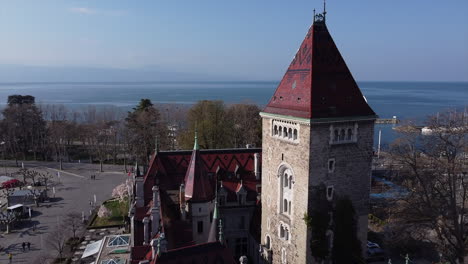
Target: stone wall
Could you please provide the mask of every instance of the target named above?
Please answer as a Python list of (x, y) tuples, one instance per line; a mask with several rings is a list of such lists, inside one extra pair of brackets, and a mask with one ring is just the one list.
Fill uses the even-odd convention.
[[(271, 237), (272, 263), (281, 263), (282, 249), (286, 252), (286, 263), (314, 263), (310, 250), (310, 233), (303, 219), (304, 215), (315, 205), (310, 203), (310, 196), (312, 187), (323, 183), (327, 186), (333, 186), (335, 196), (348, 196), (354, 204), (357, 213), (359, 229), (359, 236), (364, 252), (367, 239), (367, 220), (370, 186), (371, 163), (373, 147), (373, 120), (326, 123), (314, 123), (308, 124), (292, 119), (275, 117), (275, 120), (280, 119), (290, 122), (296, 122), (299, 127), (298, 140), (292, 141), (272, 136), (272, 126), (273, 120), (268, 116), (263, 116), (262, 194), (262, 245), (266, 245), (266, 235)], [(282, 165), (287, 166), (293, 171), (294, 178), (291, 216), (286, 216), (280, 213), (279, 204), (280, 182), (278, 171)], [(357, 124), (357, 138), (349, 142), (338, 144), (330, 144), (330, 124), (354, 128)], [(290, 227), (290, 238), (287, 242), (279, 237), (279, 226), (281, 222)], [(328, 165), (329, 159), (334, 159), (335, 167), (333, 172), (329, 172)]]
[[(272, 137), (272, 119), (265, 117), (263, 119), (263, 132), (262, 179), (262, 244), (264, 245), (266, 240), (266, 236), (270, 235), (273, 254), (273, 263), (282, 263), (281, 258), (281, 253), (282, 249), (286, 249), (287, 263), (306, 263), (307, 259), (307, 227), (303, 219), (308, 207), (308, 201), (307, 197), (309, 181), (309, 154), (310, 133), (308, 125), (303, 124), (299, 124), (298, 140), (294, 142), (274, 137)], [(280, 181), (278, 175), (278, 170), (282, 164), (291, 168), (293, 172), (294, 182), (292, 186), (293, 193), (291, 215), (287, 217), (279, 213), (279, 199)], [(290, 226), (290, 237), (289, 242), (279, 238), (279, 227), (280, 221)]]

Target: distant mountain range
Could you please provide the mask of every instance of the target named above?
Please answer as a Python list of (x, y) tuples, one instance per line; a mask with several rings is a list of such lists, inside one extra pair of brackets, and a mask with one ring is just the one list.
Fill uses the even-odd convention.
[(234, 76), (222, 76), (213, 74), (205, 73), (181, 72), (162, 69), (156, 66), (152, 67), (129, 69), (110, 68), (74, 67), (31, 66), (15, 65), (0, 65), (0, 83), (17, 82), (110, 82), (136, 82), (167, 81), (221, 81), (228, 80), (233, 81), (240, 80), (244, 81), (247, 79)]

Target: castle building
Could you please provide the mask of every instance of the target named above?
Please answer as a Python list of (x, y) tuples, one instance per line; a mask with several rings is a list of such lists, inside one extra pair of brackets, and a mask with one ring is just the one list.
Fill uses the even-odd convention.
[[(273, 96), (261, 114), (263, 130), (262, 181), (262, 214), (261, 233), (263, 256), (270, 263), (314, 263), (310, 245), (314, 236), (304, 220), (304, 215), (311, 215), (312, 211), (321, 205), (317, 203), (316, 192), (322, 185), (324, 190), (322, 194), (326, 200), (331, 202), (340, 197), (347, 197), (352, 203), (356, 211), (358, 227), (358, 237), (364, 251), (367, 240), (367, 225), (374, 124), (376, 115), (366, 102), (325, 25), (325, 12), (314, 17), (314, 21)], [(330, 251), (333, 244), (333, 222), (326, 231)]]
[(366, 249), (367, 235), (367, 226), (374, 124), (376, 115), (367, 103), (336, 46), (326, 26), (324, 13), (314, 16), (314, 21), (294, 58), (268, 104), (261, 113), (263, 133), (262, 149), (255, 148), (211, 150), (200, 150), (196, 136), (193, 151), (156, 151), (145, 174), (140, 176), (138, 167), (135, 171), (131, 205), (129, 213), (132, 239), (131, 263), (231, 263), (240, 258), (245, 262), (247, 255), (250, 263), (316, 263), (311, 247), (312, 240), (318, 239), (304, 219), (326, 203), (332, 208), (326, 212), (330, 220), (325, 231), (328, 250), (332, 251), (334, 235), (333, 208), (338, 199), (350, 200), (356, 212), (357, 231), (362, 250)]
[(234, 263), (234, 260), (246, 255), (259, 259), (258, 246), (260, 242), (260, 228), (250, 228), (253, 221), (256, 227), (260, 227), (260, 207), (259, 198), (261, 183), (260, 171), (261, 167), (261, 148), (206, 150), (200, 150), (196, 136), (193, 151), (155, 151), (145, 175), (140, 175), (138, 167), (134, 171), (134, 186), (129, 215), (132, 238), (131, 263), (137, 264), (144, 263)]

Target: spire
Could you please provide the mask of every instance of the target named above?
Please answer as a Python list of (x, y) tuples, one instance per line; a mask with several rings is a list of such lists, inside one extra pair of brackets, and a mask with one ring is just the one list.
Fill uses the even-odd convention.
[(135, 163), (135, 167), (134, 171), (135, 177), (137, 177), (141, 176), (140, 170), (138, 164), (137, 160)]
[(326, 0), (324, 0), (323, 7), (323, 19), (324, 23), (326, 19), (326, 12), (327, 14), (326, 9)]
[(159, 151), (159, 137), (160, 136), (156, 135), (155, 140), (155, 156)]
[(218, 210), (217, 199), (217, 195), (215, 198), (215, 203), (214, 207), (213, 216), (212, 222), (208, 238), (208, 242), (215, 242), (216, 240), (216, 232), (219, 215)]
[(299, 49), (269, 102), (263, 112), (264, 113), (308, 119), (362, 117), (375, 117), (374, 111), (369, 107), (330, 34), (325, 23), (326, 9), (325, 1), (323, 13), (315, 15), (313, 24), (306, 35)]
[(191, 158), (185, 177), (185, 196), (187, 201), (191, 200), (193, 202), (204, 202), (213, 201), (214, 195), (212, 184), (208, 178), (204, 163), (201, 157), (198, 143), (197, 138), (197, 132), (195, 132), (195, 142), (194, 147)]
[(198, 138), (197, 133), (198, 135), (197, 130), (196, 128), (195, 131), (194, 143), (194, 147), (193, 149), (195, 150), (199, 150)]

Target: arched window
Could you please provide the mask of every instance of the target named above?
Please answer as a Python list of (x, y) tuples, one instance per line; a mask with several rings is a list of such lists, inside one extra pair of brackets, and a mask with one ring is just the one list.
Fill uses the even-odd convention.
[(285, 264), (286, 262), (287, 264), (287, 256), (286, 249), (284, 248), (282, 248), (281, 253), (281, 262)]
[(285, 230), (285, 237), (284, 235), (285, 240), (289, 240), (289, 231), (286, 227)]
[(267, 235), (266, 238), (265, 246), (267, 249), (271, 249), (271, 239), (269, 235)]
[(289, 128), (288, 133), (288, 138), (291, 139), (292, 139), (292, 128)]
[(293, 135), (293, 139), (296, 140), (297, 140), (298, 137), (298, 133), (297, 129), (294, 129)]
[(284, 238), (285, 234), (285, 230), (283, 225), (281, 223), (280, 225), (280, 235), (279, 233), (280, 237), (280, 238)]
[(283, 130), (283, 137), (288, 137), (288, 131), (286, 127), (284, 127)]
[(347, 131), (347, 140), (352, 140), (352, 138), (353, 134), (352, 129), (349, 128)]
[(278, 135), (278, 128), (276, 124), (274, 127), (274, 135)]
[(291, 169), (285, 166), (281, 166), (278, 173), (279, 180), (278, 183), (280, 192), (277, 198), (278, 212), (286, 216), (289, 216), (292, 209), (291, 207), (292, 205), (291, 201), (293, 200), (293, 193), (294, 189), (293, 187), (294, 177), (293, 173)]
[(339, 139), (341, 141), (345, 140), (345, 130), (343, 129), (341, 129)]
[(335, 142), (339, 140), (339, 133), (337, 129), (335, 129), (334, 132), (334, 140)]
[(279, 126), (279, 136), (282, 136), (282, 128), (283, 127)]

